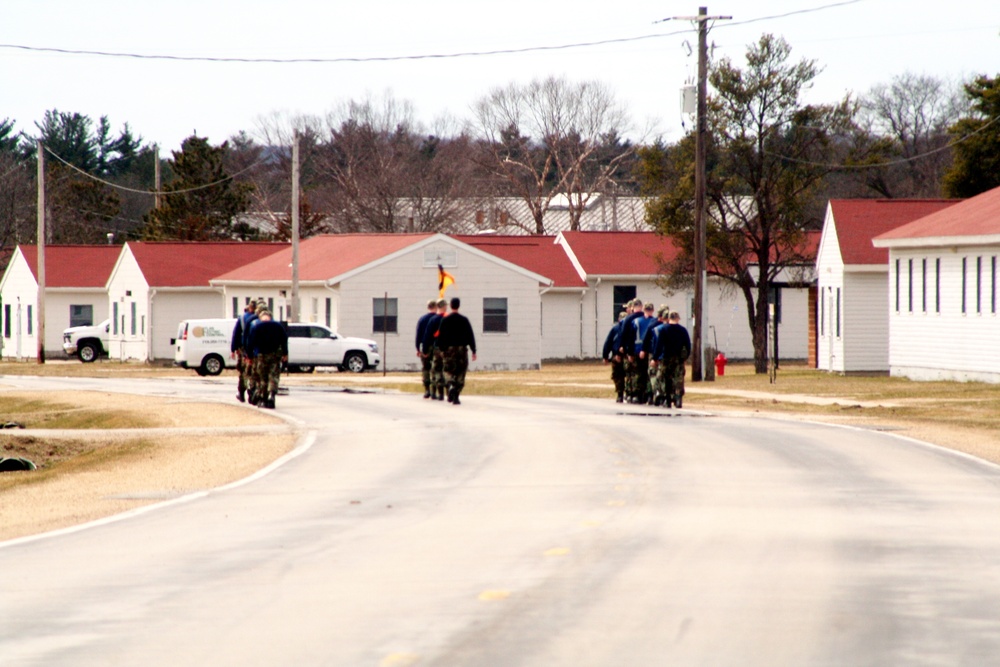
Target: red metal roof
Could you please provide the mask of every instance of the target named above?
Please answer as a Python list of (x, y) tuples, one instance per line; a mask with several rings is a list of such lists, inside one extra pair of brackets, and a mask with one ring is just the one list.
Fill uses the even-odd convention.
[(889, 231), (897, 229), (916, 220), (958, 204), (962, 200), (930, 199), (832, 199), (830, 203), (843, 262), (847, 265), (887, 265), (889, 250), (872, 246), (872, 239)]
[(534, 236), (468, 235), (452, 235), (455, 239), (523, 268), (551, 279), (554, 287), (582, 288), (587, 285), (580, 277), (563, 248), (555, 243), (555, 237), (542, 235)]
[(944, 237), (988, 236), (1000, 234), (1000, 188), (995, 188), (942, 210), (927, 215), (905, 225), (879, 235), (878, 239), (910, 239)]
[[(338, 234), (312, 237), (301, 242), (299, 248), (299, 281), (323, 281), (361, 267), (430, 237), (433, 234)], [(286, 244), (283, 249), (269, 256), (214, 272), (210, 278), (222, 281), (287, 281), (291, 279), (292, 249)]]
[(289, 247), (286, 243), (236, 242), (129, 242), (128, 244), (148, 284), (152, 287), (209, 287), (209, 280), (220, 274), (269, 256)]
[[(45, 245), (45, 280), (47, 288), (104, 288), (122, 248), (117, 245)], [(38, 251), (36, 245), (19, 245), (32, 274), (37, 281), (37, 261)]]
[(672, 261), (680, 251), (671, 241), (653, 232), (589, 232), (574, 231), (561, 233), (563, 237), (587, 276), (616, 275), (654, 275), (659, 273), (658, 254), (666, 261)]

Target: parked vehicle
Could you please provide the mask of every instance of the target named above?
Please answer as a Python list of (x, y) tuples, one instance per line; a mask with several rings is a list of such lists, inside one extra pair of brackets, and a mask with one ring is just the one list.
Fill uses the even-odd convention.
[(236, 367), (236, 360), (230, 357), (230, 346), (232, 333), (236, 322), (236, 319), (193, 319), (180, 322), (176, 338), (171, 341), (175, 351), (174, 364), (183, 368), (193, 369), (200, 375), (218, 376), (226, 367)]
[(311, 372), (318, 366), (332, 367), (357, 373), (376, 368), (381, 361), (378, 345), (374, 340), (343, 336), (322, 325), (307, 323), (291, 323), (287, 325), (289, 349), (288, 367), (290, 371)]
[(76, 356), (84, 363), (92, 362), (101, 356), (107, 356), (108, 350), (110, 319), (95, 325), (88, 325), (71, 327), (63, 330), (63, 349), (70, 356)]
[[(381, 360), (377, 343), (373, 340), (342, 336), (321, 325), (308, 323), (284, 323), (288, 334), (288, 371), (313, 372), (316, 367), (335, 367), (340, 370), (360, 373), (367, 369), (376, 369)], [(230, 357), (231, 336), (236, 323), (236, 319), (194, 319), (182, 321), (179, 325), (177, 336), (172, 342), (175, 349), (174, 364), (181, 367), (193, 369), (200, 375), (218, 376), (225, 368), (234, 368), (237, 362)]]

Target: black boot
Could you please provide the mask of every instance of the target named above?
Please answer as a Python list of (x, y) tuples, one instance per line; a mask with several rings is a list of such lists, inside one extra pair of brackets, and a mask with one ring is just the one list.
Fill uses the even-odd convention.
[(447, 401), (452, 404), (455, 400), (455, 390), (453, 385), (449, 384), (447, 387)]
[(423, 396), (424, 399), (428, 399), (431, 398), (431, 394), (430, 387), (429, 385), (425, 385), (425, 392)]
[(239, 391), (236, 397), (238, 401), (242, 403), (246, 401), (245, 395), (245, 391)]
[(675, 394), (674, 397), (674, 403), (677, 408), (682, 408), (682, 395), (680, 394)]
[(623, 393), (619, 392), (616, 399), (616, 403), (623, 403), (624, 401)]

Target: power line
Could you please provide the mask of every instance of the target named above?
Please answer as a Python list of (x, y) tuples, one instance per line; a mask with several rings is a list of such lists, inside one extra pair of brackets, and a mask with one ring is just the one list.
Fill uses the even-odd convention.
[(112, 183), (87, 172), (74, 165), (52, 151), (46, 144), (43, 149), (58, 161), (87, 178), (112, 188), (131, 193), (154, 195), (175, 195), (208, 189), (235, 179), (237, 177), (265, 163), (266, 159), (260, 159), (241, 170), (212, 183), (185, 189), (169, 191), (143, 190), (128, 187)]
[[(393, 56), (376, 56), (364, 57), (350, 56), (327, 58), (260, 58), (193, 56), (182, 56), (167, 54), (148, 54), (65, 48), (16, 44), (0, 44), (0, 48), (35, 52), (149, 60), (159, 60), (187, 62), (239, 63), (284, 64), (322, 64), (388, 62), (467, 58), (566, 50), (635, 42), (681, 35), (688, 33), (688, 29), (670, 32), (551, 45), (543, 45), (515, 48), (504, 48), (480, 51), (463, 51), (447, 53), (416, 54)], [(863, 0), (847, 0), (840, 2), (773, 15), (733, 22), (725, 25), (728, 27), (784, 18), (795, 15), (808, 14), (858, 3)]]
[(769, 151), (762, 151), (766, 154), (787, 162), (809, 166), (828, 168), (838, 170), (858, 170), (888, 167), (915, 161), (945, 151), (974, 137), (1000, 121), (1000, 115), (989, 120), (985, 124), (973, 131), (939, 148), (912, 156), (889, 161), (870, 164), (864, 164), (850, 165), (814, 162), (790, 157)]

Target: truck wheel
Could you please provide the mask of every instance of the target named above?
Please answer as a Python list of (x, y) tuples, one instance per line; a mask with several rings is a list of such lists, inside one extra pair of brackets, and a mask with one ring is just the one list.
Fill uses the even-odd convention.
[(78, 351), (78, 356), (81, 362), (88, 363), (93, 362), (99, 357), (99, 351), (94, 343), (90, 342), (85, 342), (80, 345)]
[(225, 365), (225, 363), (221, 356), (214, 354), (210, 354), (205, 357), (202, 362), (201, 369), (204, 375), (216, 376), (220, 375)]
[(315, 369), (315, 365), (304, 364), (295, 365), (289, 366), (289, 371), (299, 373), (313, 373)]
[(365, 355), (359, 352), (350, 352), (345, 358), (343, 366), (345, 369), (355, 373), (360, 373), (365, 370), (367, 363)]

